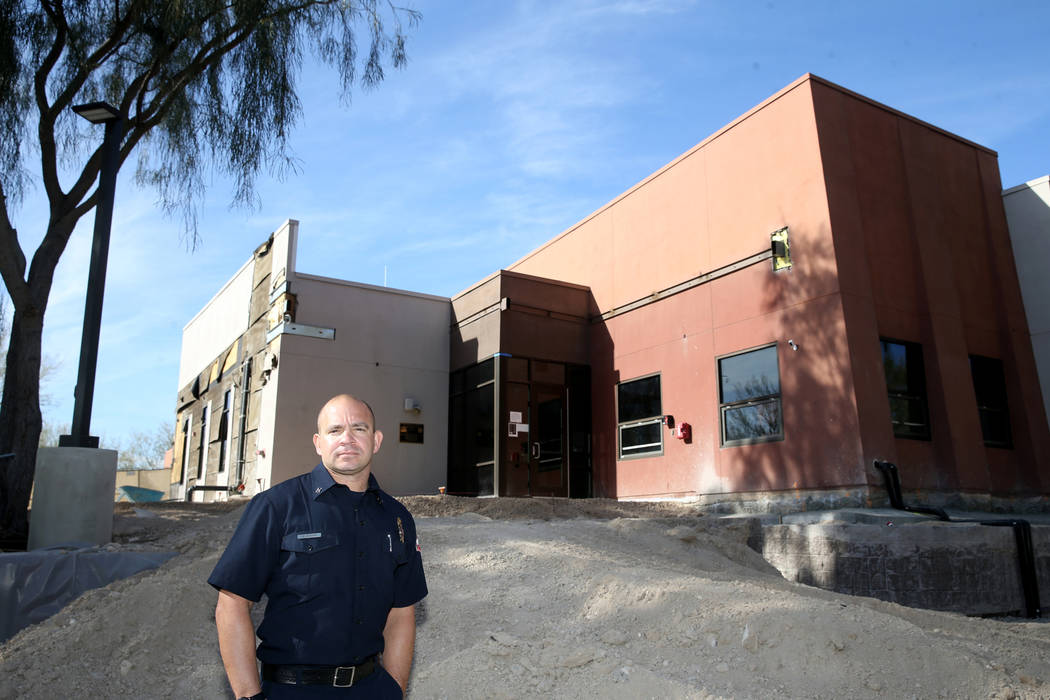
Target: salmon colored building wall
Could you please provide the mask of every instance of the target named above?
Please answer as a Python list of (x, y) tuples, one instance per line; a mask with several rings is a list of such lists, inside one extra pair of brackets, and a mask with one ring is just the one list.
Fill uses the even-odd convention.
[[(870, 465), (875, 457), (899, 463), (906, 488), (1008, 495), (1050, 492), (1050, 482), (1036, 465), (1050, 454), (1050, 445), (1002, 209), (995, 154), (807, 74), (570, 229), (511, 266), (509, 270), (589, 286), (598, 312), (608, 318), (591, 324), (592, 444), (595, 494), (624, 498), (834, 490), (864, 501), (878, 479)], [(733, 447), (720, 447), (717, 357), (772, 343), (778, 348), (784, 440)], [(659, 371), (663, 412), (693, 426), (692, 443), (674, 440), (666, 430), (661, 456), (617, 460), (616, 384)], [(929, 442), (893, 438), (879, 336), (923, 343), (933, 437)], [(1001, 358), (1006, 370), (1014, 441), (1013, 450), (984, 448), (967, 358), (970, 353)], [(768, 259), (617, 315), (618, 308), (769, 249), (771, 232), (789, 226), (793, 267), (775, 273)]]
[[(867, 414), (861, 422), (866, 453), (900, 463), (914, 488), (1004, 495), (1050, 491), (1050, 478), (1038, 465), (1050, 454), (1050, 439), (1035, 380), (1035, 367), (1003, 209), (996, 153), (834, 86), (814, 81), (814, 104), (819, 128), (840, 280), (860, 405)], [(893, 438), (889, 425), (881, 367), (871, 339), (877, 335), (921, 343), (925, 354), (932, 438), (929, 442)], [(986, 448), (983, 443), (968, 359), (971, 353), (1003, 360), (1014, 449)]]

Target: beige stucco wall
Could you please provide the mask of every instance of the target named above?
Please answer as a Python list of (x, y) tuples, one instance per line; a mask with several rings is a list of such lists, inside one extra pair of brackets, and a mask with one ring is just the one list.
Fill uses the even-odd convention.
[(1046, 414), (1050, 415), (1050, 276), (1046, 275), (1044, 268), (1050, 243), (1050, 176), (1045, 176), (1003, 191), (1003, 198), (1020, 286), (1032, 341)]
[(178, 387), (182, 388), (208, 365), (225, 349), (246, 331), (249, 323), (248, 312), (252, 290), (253, 268), (249, 259), (222, 288), (184, 328), (180, 360)]
[[(272, 434), (271, 484), (311, 469), (319, 461), (312, 444), (317, 412), (328, 398), (342, 392), (352, 393), (369, 402), (376, 414), (378, 428), (386, 437), (373, 468), (383, 488), (394, 495), (436, 493), (446, 474), (450, 301), (445, 298), (301, 274), (297, 274), (293, 289), (298, 301), (296, 324), (335, 329), (334, 340), (283, 333), (279, 336), (278, 365), (266, 389), (275, 388)], [(399, 443), (400, 423), (424, 424), (424, 444)], [(412, 398), (422, 408), (418, 414), (404, 409), (405, 398)]]

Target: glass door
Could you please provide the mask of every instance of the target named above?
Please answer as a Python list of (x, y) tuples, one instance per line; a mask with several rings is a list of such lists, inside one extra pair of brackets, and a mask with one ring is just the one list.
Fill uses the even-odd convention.
[(531, 426), (529, 459), (530, 469), (531, 496), (567, 496), (566, 433), (565, 387), (533, 383), (531, 394), (530, 409)]

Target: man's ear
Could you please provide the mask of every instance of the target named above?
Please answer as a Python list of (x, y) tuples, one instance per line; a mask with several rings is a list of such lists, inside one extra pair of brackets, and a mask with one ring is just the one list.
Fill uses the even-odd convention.
[(313, 445), (314, 443), (316, 453), (320, 456), (324, 456), (320, 448), (319, 441), (320, 443), (320, 436), (316, 432), (313, 436)]
[(383, 432), (376, 430), (374, 432), (374, 445), (373, 454), (378, 452), (380, 448), (383, 438)]

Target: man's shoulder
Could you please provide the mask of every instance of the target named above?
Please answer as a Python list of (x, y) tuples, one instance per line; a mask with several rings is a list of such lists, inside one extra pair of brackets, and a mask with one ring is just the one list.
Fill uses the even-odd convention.
[(397, 499), (381, 489), (378, 489), (381, 499), (382, 506), (394, 515), (402, 518), (413, 519), (409, 509)]
[(285, 503), (290, 499), (295, 497), (304, 492), (304, 483), (309, 479), (311, 472), (306, 472), (278, 483), (263, 491), (256, 495), (253, 499), (265, 503), (275, 504)]

